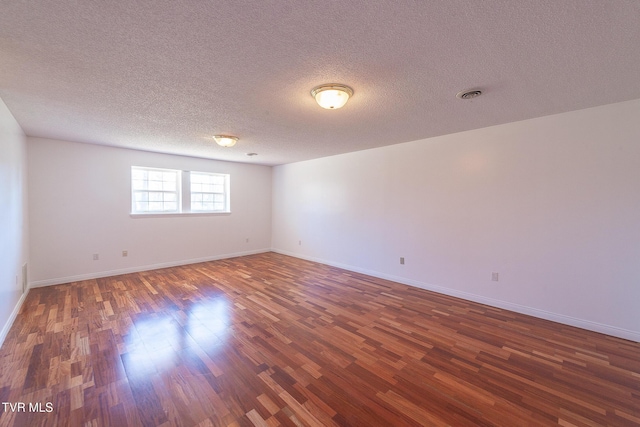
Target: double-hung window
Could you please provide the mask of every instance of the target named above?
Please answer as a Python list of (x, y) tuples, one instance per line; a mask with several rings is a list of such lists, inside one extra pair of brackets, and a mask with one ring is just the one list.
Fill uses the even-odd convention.
[(132, 179), (132, 213), (175, 213), (180, 212), (180, 200), (181, 176), (180, 171), (172, 170), (132, 167), (131, 173)]
[(223, 174), (140, 167), (132, 166), (131, 171), (132, 205), (131, 214), (219, 213), (230, 213), (230, 178), (228, 174)]
[(191, 212), (228, 212), (228, 175), (197, 172), (190, 172), (190, 208)]

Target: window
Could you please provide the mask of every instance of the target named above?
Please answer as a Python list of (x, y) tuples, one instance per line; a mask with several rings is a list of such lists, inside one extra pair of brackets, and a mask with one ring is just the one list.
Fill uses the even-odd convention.
[(180, 212), (180, 175), (179, 171), (173, 170), (156, 169), (132, 167), (132, 213), (173, 213)]
[(139, 167), (133, 166), (131, 170), (132, 200), (131, 214), (220, 213), (230, 213), (230, 201), (229, 192), (230, 176), (226, 174), (221, 174), (163, 169)]
[(190, 172), (190, 202), (192, 212), (224, 212), (228, 211), (227, 207), (228, 203), (228, 175), (203, 173), (201, 172)]

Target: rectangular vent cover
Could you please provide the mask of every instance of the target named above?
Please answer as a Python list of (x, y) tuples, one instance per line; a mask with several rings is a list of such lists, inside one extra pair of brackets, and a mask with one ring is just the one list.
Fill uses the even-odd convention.
[(25, 263), (22, 267), (22, 290), (23, 294), (26, 292), (27, 288), (28, 281), (27, 278), (27, 263)]

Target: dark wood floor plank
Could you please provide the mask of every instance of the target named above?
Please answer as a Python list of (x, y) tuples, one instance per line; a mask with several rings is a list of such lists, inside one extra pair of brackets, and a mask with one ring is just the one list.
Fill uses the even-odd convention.
[(0, 351), (0, 397), (3, 402), (50, 405), (51, 413), (31, 407), (19, 412), (0, 408), (0, 426), (44, 425), (121, 426), (397, 426), (589, 425), (640, 426), (640, 344), (434, 293), (396, 283), (272, 253), (256, 255), (91, 280), (31, 290)]

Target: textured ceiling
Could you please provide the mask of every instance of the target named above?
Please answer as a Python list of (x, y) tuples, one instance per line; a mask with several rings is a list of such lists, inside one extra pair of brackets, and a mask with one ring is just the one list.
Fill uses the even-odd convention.
[[(399, 1), (395, 0), (305, 1), (264, 0), (258, 1), (82, 1), (60, 0), (49, 2), (3, 0), (0, 6), (0, 95), (27, 135), (210, 158), (273, 165), (382, 146), (599, 105), (640, 98), (640, 2), (635, 0), (465, 1)], [(316, 85), (334, 82), (350, 85), (356, 93), (344, 109), (332, 111), (320, 109), (308, 92)], [(229, 133), (242, 138), (234, 148), (222, 148), (212, 143), (212, 134)], [(466, 101), (454, 98), (459, 90), (479, 87), (486, 93), (482, 97)]]

